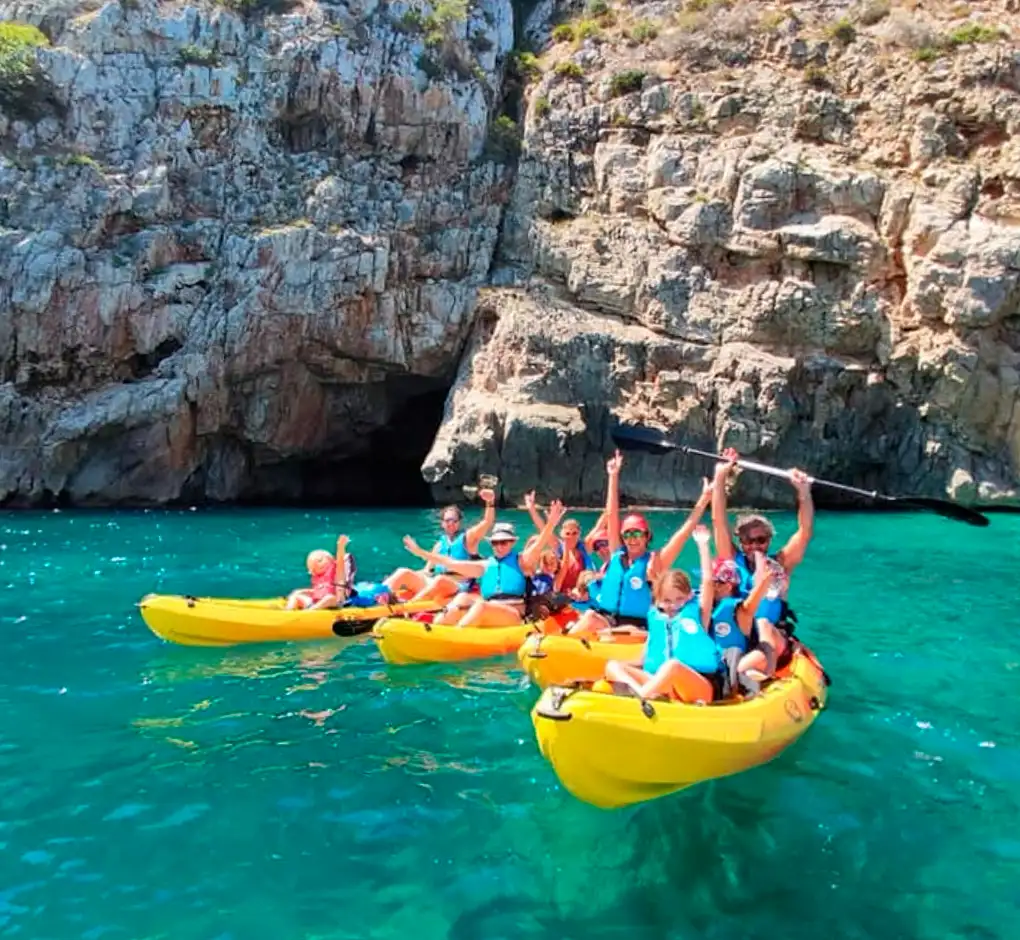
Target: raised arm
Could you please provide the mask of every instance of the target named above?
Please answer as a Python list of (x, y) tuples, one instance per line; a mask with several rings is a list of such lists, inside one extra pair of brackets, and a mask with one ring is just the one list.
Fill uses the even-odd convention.
[(711, 513), (713, 532), (717, 556), (722, 558), (732, 560), (735, 554), (732, 536), (727, 517), (727, 505), (726, 482), (735, 465), (733, 461), (738, 457), (734, 449), (728, 449), (724, 453), (729, 462), (721, 462), (716, 465), (711, 499)]
[(604, 508), (595, 523), (588, 533), (584, 538), (584, 547), (589, 554), (594, 554), (594, 542), (597, 538), (605, 529), (605, 525), (607, 514)]
[(552, 537), (557, 526), (565, 513), (565, 508), (559, 500), (553, 500), (550, 505), (547, 518), (537, 539), (520, 554), (520, 565), (525, 574), (530, 575), (534, 574), (542, 552), (546, 544)]
[(448, 570), (468, 578), (476, 578), (481, 577), (485, 569), (485, 564), (481, 562), (458, 560), (422, 549), (411, 536), (407, 535), (403, 539), (404, 548), (417, 557), (443, 566)]
[(481, 489), (478, 494), (485, 504), (485, 508), (483, 518), (473, 526), (468, 529), (465, 535), (465, 547), (469, 554), (478, 555), (478, 548), (482, 540), (494, 524), (496, 516), (496, 501), (495, 492), (490, 489)]
[(809, 476), (799, 469), (792, 469), (790, 473), (790, 480), (798, 494), (798, 528), (778, 554), (777, 559), (789, 573), (802, 561), (807, 547), (813, 534), (814, 508), (811, 492), (811, 481)]
[(702, 627), (708, 632), (711, 624), (711, 617), (714, 607), (714, 583), (712, 579), (712, 559), (709, 547), (710, 533), (707, 527), (699, 525), (694, 530), (693, 535), (698, 549), (701, 573), (701, 577), (699, 603)]
[(713, 481), (703, 480), (703, 491), (682, 526), (676, 531), (658, 554), (653, 563), (653, 569), (649, 573), (649, 580), (654, 580), (659, 574), (672, 568), (687, 541), (698, 525), (714, 494), (714, 486)]
[(750, 636), (754, 623), (754, 616), (769, 590), (773, 580), (773, 573), (766, 561), (764, 553), (756, 552), (754, 581), (752, 589), (746, 598), (741, 601), (736, 610), (736, 616), (738, 625), (745, 636)]
[(533, 490), (525, 494), (524, 501), (525, 507), (536, 530), (539, 534), (543, 529), (546, 521), (543, 517), (537, 505), (535, 491)]
[(608, 479), (605, 517), (610, 551), (615, 554), (621, 546), (619, 508), (619, 478), (623, 463), (623, 457), (618, 449), (607, 463), (607, 471)]
[(351, 586), (348, 582), (348, 568), (346, 548), (349, 541), (348, 536), (341, 534), (337, 540), (335, 558), (335, 580), (334, 585), (338, 594), (345, 598), (349, 596)]

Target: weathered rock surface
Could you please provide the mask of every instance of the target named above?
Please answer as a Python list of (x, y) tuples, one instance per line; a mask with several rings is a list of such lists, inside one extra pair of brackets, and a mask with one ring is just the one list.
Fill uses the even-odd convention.
[[(0, 110), (0, 503), (304, 498), (336, 462), (367, 451), (373, 431), (390, 426), (397, 446), (417, 400), (453, 384), (439, 432), (422, 470), (437, 497), (453, 496), (481, 470), (499, 472), (511, 501), (533, 485), (572, 501), (601, 501), (608, 427), (621, 416), (652, 422), (701, 447), (726, 447), (863, 486), (1020, 503), (1020, 51), (1020, 17), (1005, 3), (889, 11), (879, 0), (750, 4), (616, 4), (609, 14), (577, 23), (578, 9), (549, 0), (535, 6), (523, 32), (541, 47), (540, 74), (527, 90), (524, 151), (515, 177), (487, 148), (514, 33), (511, 0), (478, 0), (462, 17), (407, 3), (297, 3), (230, 0), (241, 10), (140, 0), (0, 0), (0, 17), (41, 25), (53, 43), (38, 55), (50, 90), (31, 107)], [(627, 498), (650, 502), (691, 498), (706, 465), (633, 458), (625, 482)], [(744, 473), (740, 494), (764, 504), (789, 502), (789, 489)], [(574, 18), (576, 40), (551, 39), (551, 21)]]
[(513, 33), (509, 0), (481, 0), (467, 17), (444, 26), (442, 48), (426, 47), (421, 15), (408, 5), (361, 2), (295, 6), (285, 15), (237, 14), (223, 7), (117, 0), (103, 4), (0, 3), (0, 17), (40, 24), (53, 39), (39, 54), (56, 106), (22, 116), (0, 111), (0, 501), (31, 502), (59, 496), (75, 503), (303, 496), (303, 461), (352, 455), (413, 396), (449, 382), (470, 327), (477, 287), (487, 278), (509, 185), (508, 170), (482, 155)]
[[(918, 20), (902, 12), (857, 29), (851, 43), (830, 39), (841, 12), (861, 13), (841, 3), (792, 3), (779, 15), (749, 4), (671, 19), (660, 3), (617, 7), (614, 22), (581, 44), (548, 41), (542, 77), (530, 91), (525, 150), (502, 232), (497, 283), (511, 285), (484, 301), (496, 326), (478, 326), (425, 471), (443, 496), (482, 465), (498, 466), (512, 498), (539, 478), (548, 492), (591, 502), (601, 498), (608, 425), (623, 415), (654, 423), (694, 446), (716, 450), (731, 445), (757, 457), (870, 488), (1016, 503), (1020, 460), (1020, 227), (1020, 54), (1015, 43), (988, 35), (989, 42), (937, 46), (961, 21)], [(633, 458), (624, 483), (628, 498), (651, 502), (693, 497), (705, 462), (671, 466), (660, 458)], [(765, 503), (790, 503), (790, 488), (744, 473), (739, 495)], [(639, 22), (657, 24), (658, 38), (643, 44), (622, 39)], [(971, 4), (1003, 23), (1011, 20), (994, 4)]]

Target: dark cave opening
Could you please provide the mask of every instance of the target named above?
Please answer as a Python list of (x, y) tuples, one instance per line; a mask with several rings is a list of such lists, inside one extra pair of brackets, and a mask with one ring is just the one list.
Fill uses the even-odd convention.
[(419, 385), (413, 394), (401, 395), (388, 423), (366, 435), (366, 445), (360, 453), (343, 457), (324, 455), (302, 462), (299, 468), (301, 503), (305, 505), (376, 507), (420, 507), (433, 503), (432, 491), (421, 476), (421, 467), (441, 423), (449, 387), (446, 382), (422, 392)]

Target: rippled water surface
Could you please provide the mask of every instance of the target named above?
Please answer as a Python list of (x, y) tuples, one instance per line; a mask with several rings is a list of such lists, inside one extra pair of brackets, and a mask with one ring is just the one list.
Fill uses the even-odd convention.
[[(379, 575), (405, 560), (398, 536), (437, 532), (426, 512), (181, 512), (100, 514), (64, 512), (0, 514), (1, 655), (0, 666), (0, 936), (218, 940), (380, 938), (660, 940), (776, 936), (784, 938), (1012, 938), (1020, 935), (1020, 620), (1015, 601), (1020, 558), (1020, 519), (1000, 516), (983, 532), (929, 516), (822, 515), (811, 553), (793, 584), (802, 632), (834, 677), (829, 708), (802, 742), (766, 768), (632, 809), (607, 814), (565, 794), (535, 748), (528, 711), (537, 696), (510, 660), (454, 667), (385, 667), (370, 640), (202, 651), (165, 645), (149, 634), (133, 605), (148, 591), (244, 596), (272, 596), (302, 583), (304, 553), (348, 530), (364, 575)], [(661, 533), (681, 517), (656, 515)]]

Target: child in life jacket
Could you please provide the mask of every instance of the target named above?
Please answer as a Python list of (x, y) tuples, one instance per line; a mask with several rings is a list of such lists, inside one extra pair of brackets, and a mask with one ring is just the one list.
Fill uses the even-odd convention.
[(768, 666), (769, 652), (777, 644), (775, 627), (765, 618), (775, 615), (767, 597), (774, 592), (773, 584), (778, 563), (771, 563), (759, 551), (755, 556), (755, 571), (750, 593), (744, 596), (744, 577), (734, 560), (717, 556), (712, 565), (714, 604), (711, 616), (710, 634), (715, 642), (729, 671), (728, 684), (731, 688), (739, 687), (751, 695), (759, 692), (762, 681), (775, 671), (775, 658)]
[[(293, 591), (288, 597), (285, 609), (320, 609), (341, 606), (347, 601), (357, 570), (356, 561), (353, 555), (346, 552), (346, 546), (349, 541), (347, 535), (339, 535), (337, 542), (337, 553), (335, 557), (325, 550), (317, 549), (308, 554), (306, 564), (311, 580), (311, 587)], [(338, 570), (343, 570), (343, 576), (338, 578)]]
[(722, 655), (710, 632), (714, 596), (711, 555), (708, 545), (710, 534), (706, 526), (699, 526), (692, 532), (698, 548), (701, 571), (701, 591), (696, 595), (686, 572), (669, 568), (656, 578), (653, 591), (654, 602), (648, 616), (648, 637), (643, 667), (613, 660), (606, 664), (605, 677), (610, 683), (621, 683), (643, 699), (664, 697), (685, 702), (710, 702), (728, 695), (727, 674)]
[(532, 577), (533, 593), (540, 596), (553, 593), (560, 565), (560, 559), (556, 551), (548, 549), (543, 551), (540, 557), (538, 572)]

